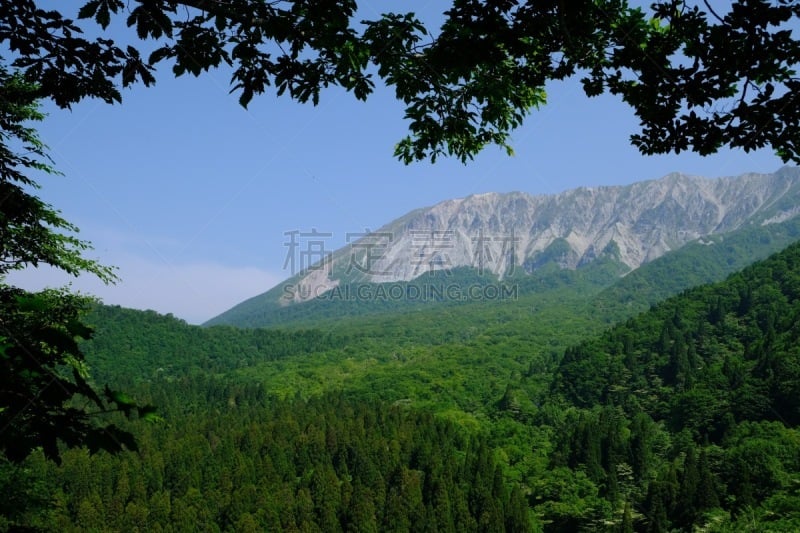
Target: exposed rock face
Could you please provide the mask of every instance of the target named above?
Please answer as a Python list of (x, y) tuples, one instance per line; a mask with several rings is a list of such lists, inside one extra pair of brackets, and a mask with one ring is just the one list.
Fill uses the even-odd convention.
[(553, 262), (564, 268), (574, 268), (609, 253), (632, 269), (690, 241), (708, 235), (732, 231), (746, 224), (764, 224), (778, 222), (796, 215), (800, 209), (800, 171), (795, 167), (786, 167), (773, 174), (748, 174), (736, 177), (709, 179), (673, 173), (661, 179), (620, 186), (580, 188), (553, 195), (531, 195), (523, 193), (487, 193), (442, 202), (429, 208), (418, 209), (376, 231), (373, 235), (336, 252), (332, 257), (330, 279), (322, 280), (318, 271), (300, 280), (300, 284), (331, 284), (343, 276), (375, 282), (411, 280), (428, 271), (465, 266), (480, 268), (502, 277), (515, 269), (532, 270)]

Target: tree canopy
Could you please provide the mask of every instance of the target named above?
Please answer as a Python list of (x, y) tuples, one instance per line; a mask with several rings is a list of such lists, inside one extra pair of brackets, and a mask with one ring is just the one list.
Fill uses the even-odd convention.
[[(243, 106), (271, 87), (301, 102), (318, 102), (322, 89), (334, 85), (352, 92), (357, 99), (366, 99), (379, 82), (389, 86), (405, 105), (410, 134), (396, 145), (396, 155), (406, 163), (447, 154), (466, 161), (489, 143), (509, 147), (509, 133), (521, 124), (528, 113), (546, 102), (545, 86), (550, 81), (579, 76), (588, 97), (610, 92), (631, 106), (642, 126), (630, 139), (645, 154), (690, 150), (707, 155), (725, 146), (750, 150), (770, 146), (784, 161), (799, 161), (800, 81), (796, 73), (800, 46), (791, 29), (800, 15), (800, 2), (793, 0), (737, 0), (715, 9), (708, 1), (658, 0), (646, 9), (623, 0), (589, 0), (499, 1), (453, 0), (439, 28), (430, 27), (412, 12), (390, 12), (368, 18), (355, 0), (322, 1), (204, 0), (90, 0), (75, 12), (45, 9), (33, 0), (21, 0), (0, 5), (0, 39), (10, 51), (6, 63), (40, 85), (39, 94), (65, 108), (87, 97), (120, 102), (120, 86), (155, 83), (156, 66), (170, 64), (175, 75), (196, 74), (224, 64), (232, 68), (231, 86)], [(135, 30), (134, 45), (116, 43), (107, 30), (116, 18)]]

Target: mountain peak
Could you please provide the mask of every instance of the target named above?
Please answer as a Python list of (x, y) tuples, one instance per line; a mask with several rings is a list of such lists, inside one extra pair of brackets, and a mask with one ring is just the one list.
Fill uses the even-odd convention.
[(573, 268), (596, 257), (611, 244), (618, 249), (620, 260), (631, 269), (701, 236), (733, 230), (782, 199), (791, 198), (792, 207), (796, 204), (800, 174), (796, 167), (788, 167), (774, 174), (748, 174), (733, 178), (709, 179), (675, 172), (658, 179), (622, 186), (580, 187), (553, 195), (532, 195), (520, 192), (501, 193), (489, 192), (444, 201), (426, 209), (417, 210), (378, 230), (392, 237), (377, 262), (375, 272), (366, 272), (364, 279), (376, 282), (410, 280), (434, 268), (475, 267), (483, 254), (482, 267), (501, 277), (513, 268), (536, 268), (552, 245), (562, 248), (565, 241), (568, 247), (557, 262), (561, 267)]
[(445, 201), (413, 211), (334, 253), (324, 269), (308, 270), (293, 277), (286, 283), (311, 288), (304, 292), (278, 295), (281, 304), (295, 303), (313, 298), (343, 282), (359, 281), (376, 283), (410, 281), (426, 273), (465, 267), (502, 278), (513, 273), (531, 272), (550, 264), (572, 269), (603, 257), (619, 262), (621, 268), (631, 270), (695, 239), (738, 229), (748, 224), (766, 224), (783, 221), (796, 215), (800, 204), (800, 170), (796, 167), (785, 167), (772, 174), (746, 174), (736, 177), (709, 179), (675, 172), (659, 179), (622, 186), (582, 187), (551, 195), (532, 195), (521, 192), (488, 192)]
[[(676, 172), (658, 179), (625, 186), (582, 187), (557, 194), (533, 196), (525, 193), (484, 193), (442, 203), (419, 215), (410, 227), (438, 232), (448, 232), (459, 246), (451, 254), (459, 266), (476, 266), (468, 260), (476, 255), (475, 242), (514, 242), (514, 266), (510, 257), (491, 266), (491, 271), (501, 277), (510, 266), (526, 267), (526, 261), (545, 252), (555, 242), (566, 241), (570, 250), (560, 263), (564, 267), (573, 268), (595, 257), (613, 242), (620, 251), (620, 260), (632, 269), (694, 239), (717, 232), (732, 231), (760, 212), (764, 212), (788, 195), (796, 200), (799, 173), (797, 167), (787, 167), (774, 174), (746, 174), (738, 177), (709, 179)], [(406, 269), (387, 276), (392, 279), (413, 279), (418, 272)], [(500, 246), (491, 246), (486, 249), (496, 256), (509, 256)], [(386, 228), (397, 229), (390, 223)]]

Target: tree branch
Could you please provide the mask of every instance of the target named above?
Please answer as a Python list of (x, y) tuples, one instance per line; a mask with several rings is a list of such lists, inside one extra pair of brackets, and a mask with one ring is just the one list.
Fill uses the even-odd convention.
[(724, 25), (728, 25), (728, 23), (721, 17), (717, 14), (711, 6), (708, 0), (704, 0), (704, 3), (710, 13), (718, 20)]
[[(241, 6), (236, 6), (231, 2), (227, 2), (220, 0), (171, 0), (177, 5), (181, 5), (199, 10), (215, 16), (222, 16), (243, 25), (256, 24), (263, 23), (266, 19), (259, 17), (250, 17), (241, 10), (236, 9)], [(273, 4), (265, 2), (258, 3), (265, 7), (269, 6), (270, 10), (274, 11)]]

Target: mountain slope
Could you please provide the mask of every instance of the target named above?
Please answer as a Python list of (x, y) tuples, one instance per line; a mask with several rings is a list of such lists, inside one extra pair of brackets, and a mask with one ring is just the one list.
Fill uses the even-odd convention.
[[(586, 342), (566, 352), (555, 389), (564, 393), (571, 402), (584, 406), (608, 403), (624, 406), (632, 412), (644, 409), (660, 419), (683, 423), (671, 417), (691, 417), (704, 422), (693, 429), (714, 438), (722, 437), (729, 413), (737, 419), (775, 419), (794, 425), (800, 423), (800, 370), (797, 341), (800, 336), (800, 242), (766, 260), (754, 264), (721, 283), (699, 287), (665, 301), (649, 312), (616, 327), (599, 339)], [(714, 400), (703, 407), (709, 412), (685, 411), (700, 390)]]
[(650, 306), (682, 291), (697, 286), (721, 281), (729, 275), (784, 249), (800, 239), (800, 217), (795, 217), (783, 222), (764, 225), (749, 225), (730, 233), (713, 235), (690, 242), (679, 249), (668, 253), (628, 274), (600, 292), (592, 301), (597, 310), (606, 313), (611, 321), (623, 319), (637, 311), (644, 311)]
[[(372, 282), (409, 281), (432, 269), (468, 266), (485, 269), (501, 278), (514, 268), (521, 267), (529, 271), (546, 262), (540, 259), (554, 246), (564, 250), (555, 258), (561, 267), (574, 268), (612, 250), (622, 263), (632, 269), (701, 236), (735, 230), (744, 224), (783, 220), (798, 213), (800, 194), (800, 171), (787, 167), (773, 174), (748, 174), (733, 178), (706, 179), (678, 174), (625, 186), (580, 188), (553, 195), (533, 196), (518, 192), (505, 194), (489, 193), (443, 202), (428, 209), (417, 210), (377, 230), (392, 238), (370, 263), (372, 268), (362, 276)], [(349, 261), (365, 263), (366, 251), (355, 246), (333, 258), (332, 273)]]
[(236, 368), (316, 352), (323, 352), (334, 347), (339, 347), (351, 341), (350, 337), (314, 330), (295, 330), (291, 332), (263, 329), (252, 330), (228, 327), (204, 328), (189, 324), (170, 315), (161, 315), (155, 312), (122, 308), (118, 306), (95, 305), (86, 316), (86, 323), (95, 330), (92, 339), (83, 343), (82, 348), (91, 367), (92, 378), (99, 383), (126, 381), (140, 382), (155, 379), (176, 379), (188, 376), (222, 374)]
[[(338, 251), (317, 268), (304, 270), (267, 292), (247, 300), (211, 320), (205, 325), (226, 324), (251, 327), (291, 322), (298, 317), (311, 320), (333, 314), (358, 314), (418, 306), (423, 302), (402, 297), (409, 285), (482, 286), (501, 283), (525, 284), (524, 276), (553, 274), (551, 267), (579, 269), (603, 260), (616, 277), (692, 242), (726, 233), (748, 228), (755, 234), (759, 229), (791, 220), (800, 210), (800, 170), (787, 166), (772, 175), (749, 174), (733, 178), (707, 179), (674, 174), (661, 179), (617, 187), (581, 188), (550, 196), (532, 196), (521, 193), (477, 195), (414, 211)], [(398, 283), (397, 298), (360, 298), (359, 287), (368, 286), (363, 294), (373, 295), (377, 283)], [(786, 240), (756, 256), (734, 263), (739, 267), (787, 245)], [(450, 278), (443, 277), (443, 271), (456, 273)], [(721, 278), (712, 276), (699, 282)]]
[[(766, 260), (758, 262), (721, 283), (699, 287), (665, 301), (648, 312), (565, 351), (552, 385), (553, 402), (565, 413), (553, 429), (558, 438), (552, 458), (552, 468), (567, 467), (588, 477), (621, 517), (624, 501), (636, 530), (773, 531), (796, 531), (800, 525), (796, 476), (800, 473), (800, 350), (800, 244), (796, 244)], [(583, 524), (586, 517), (570, 516)]]

